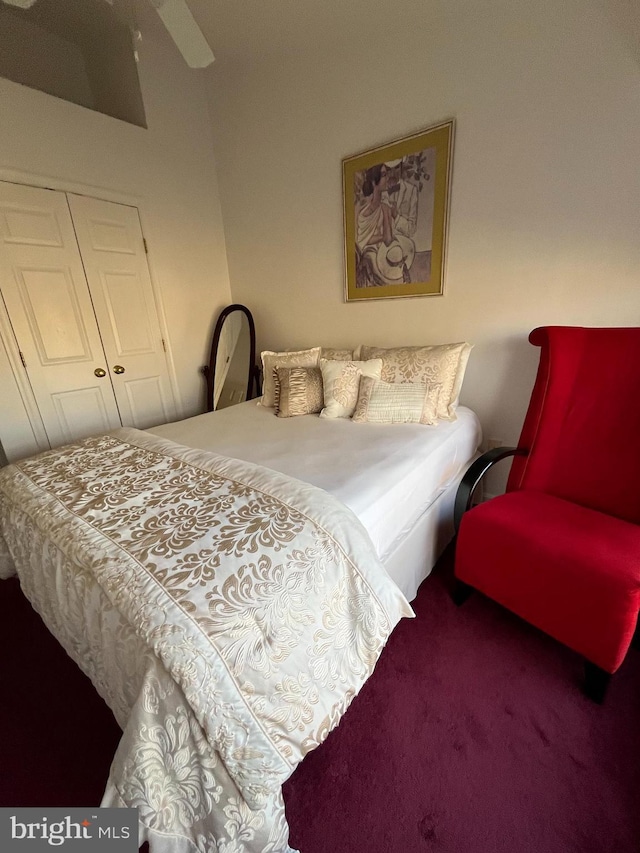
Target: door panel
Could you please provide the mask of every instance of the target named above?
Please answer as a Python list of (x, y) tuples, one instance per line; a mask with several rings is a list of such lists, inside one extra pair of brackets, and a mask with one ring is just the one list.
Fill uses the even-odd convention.
[(70, 269), (32, 269), (16, 266), (14, 268), (21, 297), (28, 321), (39, 355), (41, 365), (44, 366), (62, 362), (91, 360), (92, 356), (87, 338), (84, 324)]
[(115, 356), (121, 358), (132, 355), (151, 354), (155, 353), (150, 325), (150, 320), (144, 300), (144, 293), (137, 276), (131, 273), (121, 273), (105, 272), (100, 275), (103, 296), (109, 317), (114, 339)]
[(87, 387), (64, 392), (55, 393), (51, 395), (65, 443), (96, 433), (106, 432), (113, 428), (108, 413), (104, 404), (103, 396), (96, 387)]
[[(126, 392), (130, 408), (133, 426), (139, 429), (145, 429), (170, 420), (170, 414), (165, 407), (165, 399), (162, 386), (162, 376), (149, 376), (141, 379), (123, 380), (122, 384)], [(162, 412), (161, 420), (156, 420), (157, 412)]]
[(55, 211), (49, 211), (15, 203), (3, 207), (0, 219), (2, 226), (3, 241), (7, 244), (45, 246), (62, 248), (64, 244), (57, 216)]
[(96, 368), (108, 369), (65, 195), (54, 191), (0, 182), (0, 288), (19, 347), (24, 356), (27, 373), (51, 445), (56, 446), (77, 437), (118, 427), (121, 421), (109, 373), (100, 379), (93, 374)]
[[(70, 194), (68, 198), (88, 283), (106, 354), (123, 425), (143, 428), (175, 418), (175, 405), (168, 377), (167, 364), (137, 208)], [(112, 372), (115, 365), (125, 368), (121, 374)]]
[[(99, 215), (99, 206), (111, 204), (102, 201), (81, 196), (74, 196), (76, 209), (82, 205), (86, 215), (85, 221), (88, 241), (87, 246), (96, 252), (111, 252), (122, 254), (136, 255), (135, 234), (128, 229), (126, 222), (121, 222), (117, 219), (101, 219)], [(121, 211), (116, 211), (115, 216), (121, 215)], [(123, 205), (112, 205), (117, 209)]]

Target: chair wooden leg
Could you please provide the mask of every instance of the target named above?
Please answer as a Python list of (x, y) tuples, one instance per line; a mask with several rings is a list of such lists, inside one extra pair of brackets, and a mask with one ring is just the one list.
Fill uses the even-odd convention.
[(611, 674), (589, 661), (585, 661), (585, 693), (590, 699), (599, 704), (603, 703), (609, 682), (611, 678)]
[(451, 594), (452, 599), (456, 606), (461, 606), (470, 596), (474, 590), (471, 586), (456, 578), (454, 581), (454, 585)]

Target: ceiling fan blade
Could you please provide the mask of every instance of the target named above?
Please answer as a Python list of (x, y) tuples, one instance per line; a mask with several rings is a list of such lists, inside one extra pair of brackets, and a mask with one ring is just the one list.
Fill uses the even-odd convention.
[(187, 5), (185, 0), (150, 0), (158, 13), (188, 65), (193, 68), (199, 68), (206, 67), (214, 61), (214, 56), (206, 40)]

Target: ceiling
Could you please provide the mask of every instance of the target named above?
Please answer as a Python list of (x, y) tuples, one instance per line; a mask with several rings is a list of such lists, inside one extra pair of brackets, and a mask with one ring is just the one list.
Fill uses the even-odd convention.
[[(380, 44), (380, 30), (392, 25), (400, 13), (404, 20), (424, 21), (430, 5), (437, 16), (443, 0), (186, 0), (216, 56), (216, 64), (244, 64), (260, 58), (283, 56), (293, 51), (302, 52), (308, 49), (323, 49), (329, 62), (332, 48), (347, 35)], [(621, 38), (633, 52), (640, 66), (640, 0), (593, 0), (613, 24)], [(488, 6), (499, 7), (497, 0), (484, 0)], [(589, 8), (585, 2), (585, 14)]]
[[(435, 17), (441, 12), (444, 0), (186, 0), (217, 58), (213, 67), (247, 65), (271, 57), (281, 57), (293, 52), (322, 52), (329, 62), (332, 53), (347, 39), (359, 38), (379, 46), (381, 30), (393, 25), (400, 15), (405, 22), (412, 19), (427, 25), (430, 6)], [(640, 66), (640, 0), (591, 0), (599, 6), (634, 53)], [(74, 19), (73, 28), (77, 33), (82, 31), (87, 8), (91, 8), (92, 30), (102, 18), (106, 27), (112, 11), (102, 0), (64, 0), (65, 15)], [(47, 27), (54, 29), (55, 14), (50, 14), (60, 0), (40, 0), (28, 14), (48, 17)], [(479, 1), (498, 8), (500, 0), (462, 0), (457, 3), (462, 15), (466, 3), (477, 8)], [(150, 0), (133, 0), (143, 20), (150, 13)], [(129, 0), (118, 0), (125, 8)]]
[[(303, 51), (311, 45), (324, 46), (329, 58), (332, 44), (345, 32), (366, 34), (380, 29), (381, 21), (393, 20), (398, 8), (398, 0), (187, 0), (188, 5), (210, 44), (218, 62), (242, 63), (256, 57), (281, 56), (293, 51)], [(413, 9), (418, 16), (424, 16), (424, 8), (440, 0), (402, 0), (403, 14), (411, 14)]]

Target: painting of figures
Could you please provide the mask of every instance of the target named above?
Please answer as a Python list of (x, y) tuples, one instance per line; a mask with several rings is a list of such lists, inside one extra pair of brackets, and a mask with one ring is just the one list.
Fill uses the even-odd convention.
[(453, 122), (448, 122), (420, 133), (344, 160), (343, 171), (347, 300), (442, 294), (443, 290), (445, 243), (453, 132)]

